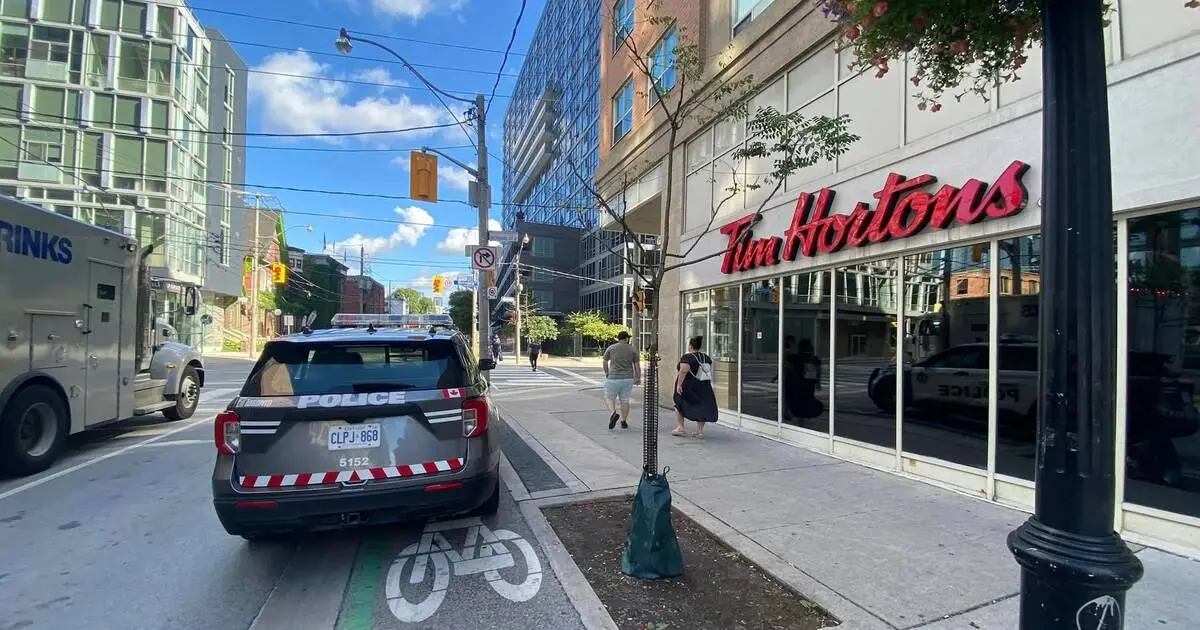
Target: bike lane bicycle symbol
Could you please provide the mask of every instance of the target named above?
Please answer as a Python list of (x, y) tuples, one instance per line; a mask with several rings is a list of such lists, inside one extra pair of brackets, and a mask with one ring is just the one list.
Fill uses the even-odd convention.
[[(435, 614), (445, 599), (452, 574), (460, 577), (482, 574), (491, 588), (502, 597), (518, 603), (530, 600), (539, 592), (542, 579), (541, 564), (531, 544), (518, 534), (508, 530), (491, 530), (477, 516), (450, 521), (431, 523), (426, 526), (419, 541), (404, 548), (389, 568), (384, 589), (389, 608), (398, 620), (409, 623), (423, 621)], [(403, 584), (416, 585), (426, 581), (432, 564), (432, 587), (429, 595), (419, 601), (411, 601), (403, 594)], [(526, 577), (518, 583), (510, 583), (500, 575), (499, 570), (516, 566), (510, 544), (521, 554)], [(442, 532), (467, 529), (463, 547), (457, 551), (447, 540)]]

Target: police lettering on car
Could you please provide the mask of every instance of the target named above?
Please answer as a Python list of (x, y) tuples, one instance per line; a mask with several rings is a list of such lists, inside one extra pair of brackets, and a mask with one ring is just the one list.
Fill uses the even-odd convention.
[[(981, 399), (986, 397), (987, 393), (987, 385), (971, 386), (949, 385), (940, 385), (938, 388), (938, 395), (943, 397), (958, 398)], [(1019, 389), (1014, 386), (1002, 386), (999, 390), (999, 399), (1019, 402), (1020, 398)]]

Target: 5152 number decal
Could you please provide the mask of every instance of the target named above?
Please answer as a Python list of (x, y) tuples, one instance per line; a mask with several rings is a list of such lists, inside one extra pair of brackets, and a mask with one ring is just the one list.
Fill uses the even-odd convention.
[(351, 467), (354, 468), (370, 467), (370, 457), (341, 457), (339, 460), (339, 466), (343, 468)]

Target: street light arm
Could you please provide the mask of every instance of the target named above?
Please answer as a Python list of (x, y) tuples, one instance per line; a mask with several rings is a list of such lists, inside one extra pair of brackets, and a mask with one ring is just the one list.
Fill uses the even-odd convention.
[[(448, 98), (473, 105), (475, 104), (475, 100), (461, 97), (449, 93), (439, 88), (426, 79), (422, 74), (405, 59), (389, 47), (373, 40), (355, 36), (351, 36), (346, 29), (341, 28), (339, 42), (344, 39), (348, 43), (352, 41), (370, 44), (379, 48), (389, 53), (395, 57), (429, 89)], [(344, 52), (349, 52), (347, 48)]]
[(461, 161), (436, 148), (426, 147), (421, 148), (422, 153), (434, 153), (445, 158), (464, 170), (478, 181), (480, 178), (478, 170), (467, 165)]

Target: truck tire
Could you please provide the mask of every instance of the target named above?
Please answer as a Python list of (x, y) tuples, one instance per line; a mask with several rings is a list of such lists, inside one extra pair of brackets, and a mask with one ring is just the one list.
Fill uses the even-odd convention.
[(894, 412), (896, 403), (895, 388), (895, 379), (891, 376), (882, 376), (875, 384), (869, 396), (873, 403), (881, 410), (887, 412)]
[(180, 389), (176, 397), (175, 406), (164, 409), (162, 413), (168, 421), (176, 421), (186, 419), (193, 415), (198, 405), (200, 389), (199, 384), (200, 380), (197, 370), (191, 365), (186, 365), (183, 370), (180, 380)]
[(0, 416), (0, 474), (12, 476), (26, 476), (43, 471), (50, 467), (62, 452), (70, 430), (69, 412), (61, 396), (51, 387), (44, 385), (32, 385), (21, 390), (12, 397)]

